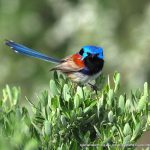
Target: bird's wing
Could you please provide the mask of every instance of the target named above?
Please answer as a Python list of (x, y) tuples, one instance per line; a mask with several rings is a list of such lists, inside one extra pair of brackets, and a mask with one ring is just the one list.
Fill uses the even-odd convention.
[(38, 52), (25, 46), (14, 42), (10, 40), (6, 40), (5, 44), (11, 48), (11, 49), (17, 53), (18, 53), (28, 56), (33, 57), (46, 61), (59, 64), (59, 63), (63, 62), (61, 60), (51, 57), (48, 56), (44, 54)]
[(61, 61), (64, 61), (55, 67), (50, 70), (60, 70), (65, 73), (72, 72), (76, 72), (83, 69), (85, 67), (84, 63), (82, 59), (82, 56), (77, 53), (77, 54), (72, 55), (72, 56), (67, 57)]

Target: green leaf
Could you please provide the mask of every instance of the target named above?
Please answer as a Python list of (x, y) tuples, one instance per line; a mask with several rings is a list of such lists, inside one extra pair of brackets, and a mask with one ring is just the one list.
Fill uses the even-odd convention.
[(83, 89), (79, 86), (77, 86), (77, 92), (76, 92), (82, 100), (83, 97)]
[(86, 131), (88, 132), (84, 135), (84, 143), (86, 143), (90, 142), (90, 131)]
[(53, 77), (54, 75), (54, 80), (58, 80), (59, 78), (58, 79), (58, 75), (57, 71), (54, 71)]
[(51, 132), (51, 123), (47, 120), (45, 120), (44, 123), (45, 134), (49, 136), (50, 136)]
[(103, 105), (103, 97), (104, 99), (103, 93), (102, 95), (99, 99), (97, 103), (97, 111), (98, 119), (100, 114), (100, 109)]
[(108, 82), (108, 90), (111, 89), (110, 81), (109, 74), (108, 76), (108, 80), (107, 78)]
[(137, 99), (140, 99), (141, 95), (141, 93), (140, 89), (137, 89), (135, 95)]
[(117, 130), (116, 126), (113, 126), (111, 130), (112, 133), (116, 132)]
[(117, 72), (115, 72), (114, 75), (113, 79), (114, 79), (115, 86), (114, 91), (115, 92), (118, 90), (120, 81), (120, 74)]
[(80, 98), (78, 94), (76, 93), (74, 97), (74, 107), (77, 108), (79, 107), (80, 102)]
[(63, 88), (63, 95), (65, 100), (68, 101), (71, 99), (71, 94), (70, 96), (69, 88), (67, 84), (65, 84)]
[(146, 106), (147, 100), (145, 96), (142, 96), (139, 101), (138, 104), (137, 109), (139, 112), (143, 110)]
[(113, 95), (113, 90), (111, 88), (108, 93), (108, 98), (107, 103), (111, 108)]
[(129, 123), (126, 123), (124, 127), (123, 132), (125, 136), (132, 134), (132, 131), (130, 126)]
[(128, 136), (124, 137), (123, 142), (123, 144), (129, 144), (131, 139), (131, 135), (126, 135)]
[(94, 128), (98, 137), (101, 137), (101, 135), (99, 131), (95, 125), (94, 124)]
[(12, 101), (12, 93), (9, 86), (7, 84), (6, 86), (6, 90), (10, 101)]
[(132, 112), (132, 119), (135, 125), (137, 124), (136, 118), (135, 114), (136, 116), (136, 114)]
[(84, 99), (82, 100), (84, 100), (88, 99), (91, 94), (91, 91), (87, 88), (89, 87), (83, 87), (84, 94), (83, 92)]
[(86, 113), (90, 111), (93, 107), (94, 105), (95, 107), (96, 101), (95, 101), (93, 102), (92, 102), (90, 106), (86, 107), (83, 112)]
[(126, 102), (125, 107), (127, 112), (133, 111), (132, 110), (132, 104), (130, 99), (127, 99)]
[(56, 85), (54, 80), (50, 80), (50, 92), (52, 93), (49, 93), (53, 96), (52, 97), (58, 94), (57, 86)]
[(42, 94), (41, 98), (40, 99), (40, 100), (45, 108), (48, 104), (48, 91), (44, 91)]
[(83, 98), (83, 90), (79, 85), (77, 88), (77, 92), (75, 93), (74, 100), (74, 107), (77, 108), (79, 107), (82, 102)]
[(141, 132), (141, 123), (139, 123), (141, 122), (137, 123), (134, 131), (133, 132), (132, 136), (131, 141), (134, 141)]
[(108, 118), (109, 122), (111, 122), (112, 123), (114, 118), (113, 113), (111, 110), (108, 114)]
[(17, 105), (18, 103), (19, 98), (20, 94), (20, 88), (13, 87), (12, 89), (13, 101), (13, 105)]
[(139, 112), (143, 110), (145, 107), (146, 109), (146, 105), (148, 102), (148, 86), (147, 82), (145, 82), (144, 87), (144, 92), (143, 97), (142, 95), (139, 101), (137, 109)]
[(68, 125), (67, 124), (66, 117), (63, 115), (61, 115), (61, 121), (64, 126)]
[(5, 107), (9, 108), (7, 107), (12, 107), (18, 104), (19, 97), (20, 93), (20, 88), (13, 87), (12, 90), (7, 84), (6, 87), (3, 91), (3, 95), (4, 99), (3, 97), (3, 103), (6, 102), (7, 102), (7, 106)]
[(119, 98), (118, 109), (119, 107), (122, 112), (123, 112), (125, 108), (125, 105), (124, 98), (121, 94)]

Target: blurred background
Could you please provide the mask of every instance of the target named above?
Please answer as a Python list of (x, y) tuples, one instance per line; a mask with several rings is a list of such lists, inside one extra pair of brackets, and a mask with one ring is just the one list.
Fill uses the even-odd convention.
[(121, 73), (121, 83), (124, 88), (125, 92), (131, 89), (142, 88), (145, 81), (150, 82), (150, 69), (149, 65), (150, 49), (150, 1), (148, 0), (103, 0), (58, 0), (60, 1), (52, 0), (29, 0), (31, 1), (23, 0), (0, 0), (0, 91), (7, 84), (14, 86), (20, 86), (23, 96), (31, 97), (48, 88), (49, 86), (49, 81), (53, 74), (48, 70), (54, 65), (52, 64), (13, 53), (9, 48), (4, 45), (4, 39), (11, 39), (51, 56), (61, 58), (74, 53), (81, 49), (82, 45), (97, 45), (104, 48), (105, 64), (103, 72), (106, 77), (108, 74), (113, 75), (114, 71), (116, 70)]

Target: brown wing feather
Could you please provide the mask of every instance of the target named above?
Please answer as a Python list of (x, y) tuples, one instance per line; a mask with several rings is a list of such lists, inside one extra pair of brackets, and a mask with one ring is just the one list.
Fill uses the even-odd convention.
[(50, 70), (59, 70), (63, 72), (64, 73), (72, 72), (76, 72), (84, 68), (85, 67), (84, 63), (82, 59), (82, 56), (78, 54), (75, 54), (62, 60), (62, 63), (61, 63), (55, 67)]

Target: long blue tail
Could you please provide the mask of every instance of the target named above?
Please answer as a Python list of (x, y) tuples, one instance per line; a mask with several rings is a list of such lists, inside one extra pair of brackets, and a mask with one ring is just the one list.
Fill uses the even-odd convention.
[(17, 53), (18, 53), (28, 56), (33, 57), (46, 61), (59, 64), (59, 63), (63, 62), (61, 60), (50, 57), (44, 54), (38, 52), (22, 45), (14, 42), (10, 40), (6, 40), (5, 44), (8, 46)]

